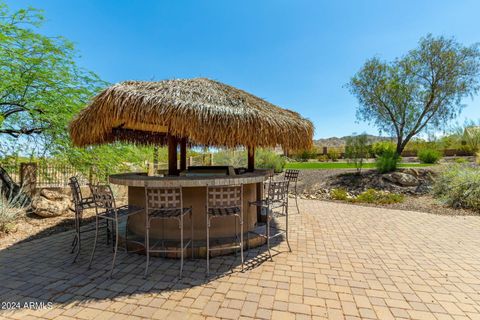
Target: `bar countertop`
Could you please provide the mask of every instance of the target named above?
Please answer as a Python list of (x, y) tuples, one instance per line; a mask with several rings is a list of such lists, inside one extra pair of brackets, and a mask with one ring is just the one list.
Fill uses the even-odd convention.
[(249, 172), (242, 174), (230, 176), (209, 175), (187, 176), (167, 176), (163, 177), (159, 176), (149, 176), (145, 173), (128, 173), (114, 174), (109, 176), (110, 183), (120, 185), (124, 185), (134, 187), (143, 187), (147, 186), (152, 187), (193, 187), (212, 186), (259, 183), (263, 182), (272, 172), (270, 169), (257, 169), (253, 172)]

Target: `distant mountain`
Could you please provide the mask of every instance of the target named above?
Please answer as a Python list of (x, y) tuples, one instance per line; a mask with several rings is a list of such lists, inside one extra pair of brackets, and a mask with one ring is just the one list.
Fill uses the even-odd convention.
[[(343, 137), (336, 137), (324, 138), (312, 141), (317, 148), (328, 147), (343, 148), (346, 144), (347, 139), (352, 136), (345, 136)], [(391, 140), (393, 138), (370, 135), (367, 135), (368, 138), (371, 144), (379, 141)]]

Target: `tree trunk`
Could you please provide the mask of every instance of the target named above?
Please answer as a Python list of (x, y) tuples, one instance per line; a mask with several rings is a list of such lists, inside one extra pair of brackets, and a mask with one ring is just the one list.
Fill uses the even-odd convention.
[(409, 141), (411, 140), (413, 136), (408, 135), (404, 140), (400, 138), (400, 139), (397, 140), (397, 146), (396, 151), (398, 156), (402, 156), (401, 155)]
[(400, 156), (403, 151), (404, 148), (403, 143), (399, 137), (397, 140), (396, 152), (398, 156), (399, 155)]
[(31, 202), (31, 197), (22, 190), (21, 186), (15, 183), (11, 177), (7, 174), (6, 170), (0, 167), (0, 196), (6, 197), (7, 201), (12, 201), (11, 205), (22, 207), (28, 206)]

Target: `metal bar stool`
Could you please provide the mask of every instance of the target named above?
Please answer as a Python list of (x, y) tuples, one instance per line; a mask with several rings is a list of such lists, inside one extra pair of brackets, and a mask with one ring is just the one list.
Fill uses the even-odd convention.
[[(82, 229), (81, 221), (82, 222), (83, 211), (95, 207), (93, 197), (83, 197), (80, 185), (76, 176), (69, 177), (69, 185), (71, 189), (73, 204), (74, 202), (75, 226), (75, 233), (74, 238), (72, 242), (72, 247), (71, 254), (77, 249), (76, 254), (72, 262), (75, 262), (80, 252), (81, 248), (81, 233), (91, 231), (95, 228), (86, 229)], [(107, 236), (107, 245), (110, 238), (110, 229), (107, 222), (106, 226)]]
[[(265, 234), (262, 234), (251, 231), (252, 232), (267, 239), (267, 249), (271, 260), (273, 260), (270, 249), (270, 240), (281, 235), (285, 235), (286, 240), (290, 253), (291, 251), (288, 235), (288, 196), (289, 180), (285, 180), (281, 181), (271, 181), (268, 183), (267, 196), (264, 200), (250, 202), (249, 205), (261, 206), (262, 210), (266, 215), (266, 227)], [(271, 236), (271, 230), (270, 221), (276, 217), (280, 217), (282, 216), (286, 218), (286, 226), (284, 230), (277, 227), (275, 229), (276, 233)], [(281, 208), (281, 212), (275, 212), (275, 209), (278, 209)]]
[(298, 205), (297, 195), (298, 197), (297, 190), (297, 181), (299, 176), (300, 170), (299, 170), (290, 169), (286, 170), (284, 175), (284, 179), (289, 181), (289, 187), (294, 186), (295, 200), (297, 211), (299, 213), (300, 213)]
[[(142, 211), (144, 209), (139, 207), (130, 205), (126, 205), (119, 207), (116, 206), (116, 202), (112, 191), (109, 185), (90, 185), (91, 191), (95, 205), (96, 212), (95, 239), (91, 256), (88, 268), (90, 268), (94, 257), (98, 236), (99, 223), (100, 219), (111, 221), (114, 226), (115, 237), (114, 250), (111, 269), (109, 277), (112, 278), (118, 248), (119, 236), (119, 222), (125, 220), (128, 224), (128, 217), (129, 217)], [(127, 238), (127, 227), (125, 227), (125, 249), (128, 253)]]
[[(180, 277), (182, 277), (185, 249), (191, 244), (191, 253), (193, 259), (193, 216), (191, 207), (185, 208), (183, 206), (183, 201), (182, 190), (180, 187), (162, 188), (158, 188), (146, 187), (145, 190), (146, 201), (145, 220), (145, 246), (146, 256), (145, 277), (147, 277), (150, 258), (150, 252), (157, 252), (162, 253), (173, 252), (180, 253), (181, 257), (180, 272)], [(175, 219), (179, 222), (180, 236), (180, 248), (168, 249), (163, 244), (161, 249), (155, 249), (155, 247), (159, 241), (152, 246), (150, 246), (150, 238), (149, 233), (151, 221), (155, 219)], [(184, 217), (186, 214), (190, 214), (191, 222), (191, 235), (189, 240), (185, 245), (184, 240)]]
[[(209, 274), (210, 258), (210, 252), (215, 250), (236, 249), (240, 249), (242, 270), (244, 270), (243, 237), (243, 185), (232, 186), (207, 186), (206, 211), (206, 244), (207, 248), (206, 252), (207, 264), (207, 268), (206, 273)], [(210, 234), (211, 220), (224, 217), (230, 217), (235, 216), (235, 244), (227, 247), (222, 246), (218, 247), (210, 248)], [(239, 238), (237, 227), (237, 219), (239, 220), (240, 230), (240, 236)]]

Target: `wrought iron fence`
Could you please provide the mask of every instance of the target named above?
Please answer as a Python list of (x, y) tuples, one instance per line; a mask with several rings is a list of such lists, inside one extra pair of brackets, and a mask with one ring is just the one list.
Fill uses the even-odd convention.
[[(85, 185), (90, 182), (95, 183), (99, 182), (104, 183), (108, 182), (108, 176), (109, 172), (99, 172), (94, 166), (81, 171), (74, 167), (68, 164), (45, 162), (42, 161), (38, 162), (13, 164), (15, 163), (4, 163), (0, 162), (0, 166), (5, 170), (15, 183), (22, 184), (22, 176), (28, 175), (28, 180), (34, 188), (53, 187), (67, 187), (70, 176), (77, 176), (80, 184)], [(209, 153), (196, 156), (192, 156), (187, 159), (188, 166), (209, 165), (213, 165), (213, 156)], [(157, 169), (161, 169), (166, 170), (168, 166), (165, 162), (158, 162)], [(121, 172), (128, 172), (129, 168), (124, 168)], [(148, 164), (141, 166), (148, 168)]]
[(84, 175), (71, 165), (62, 164), (58, 164), (38, 163), (36, 171), (36, 187), (68, 187), (69, 178), (76, 175), (80, 184), (83, 185), (87, 184), (89, 180), (89, 177)]
[[(28, 163), (29, 176), (28, 179), (30, 183), (34, 183), (34, 187), (67, 187), (70, 176), (77, 176), (78, 179), (81, 185), (86, 185), (89, 181), (90, 176), (79, 171), (71, 165), (61, 164), (44, 163), (40, 162), (41, 163)], [(0, 163), (0, 165), (7, 173), (14, 182), (18, 184), (22, 184), (22, 167), (25, 163), (16, 164), (6, 163)]]

